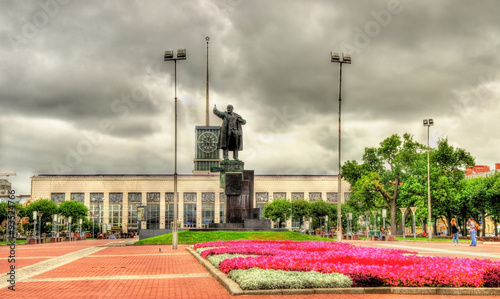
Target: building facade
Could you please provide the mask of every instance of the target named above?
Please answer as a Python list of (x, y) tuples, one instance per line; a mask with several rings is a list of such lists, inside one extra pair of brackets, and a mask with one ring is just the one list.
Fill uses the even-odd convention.
[[(45, 199), (50, 199), (58, 204), (67, 200), (74, 200), (85, 204), (89, 209), (89, 218), (101, 224), (104, 230), (120, 230), (124, 232), (132, 232), (137, 230), (139, 226), (137, 214), (138, 207), (144, 207), (145, 212), (144, 225), (151, 229), (162, 229), (169, 228), (174, 219), (174, 182), (173, 175), (39, 175), (32, 177), (31, 195), (32, 200)], [(219, 174), (190, 174), (178, 176), (178, 216), (181, 226), (201, 228), (211, 223), (222, 223), (225, 218), (225, 194), (219, 184)], [(274, 199), (283, 198), (290, 200), (305, 199), (309, 201), (322, 200), (336, 205), (338, 196), (337, 175), (255, 175), (254, 188), (255, 208), (261, 208)], [(342, 181), (342, 198), (345, 202), (349, 197), (350, 183)], [(298, 220), (294, 223), (289, 219), (287, 227), (295, 227)]]

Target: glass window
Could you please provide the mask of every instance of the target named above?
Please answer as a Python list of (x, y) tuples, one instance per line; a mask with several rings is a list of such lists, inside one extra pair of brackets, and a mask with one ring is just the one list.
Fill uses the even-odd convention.
[(226, 215), (225, 210), (225, 203), (220, 203), (220, 223), (225, 223), (226, 218), (225, 215)]
[(137, 206), (139, 205), (133, 204), (129, 204), (128, 209), (128, 231), (134, 231), (138, 230), (137, 210)]
[(255, 205), (257, 206), (255, 207), (260, 209), (259, 214), (259, 219), (264, 219), (263, 213), (264, 207), (267, 204), (263, 203), (258, 203)]
[(109, 207), (109, 218), (110, 224), (112, 227), (115, 226), (121, 226), (122, 220), (122, 205), (120, 204), (111, 204)]
[(184, 222), (186, 227), (196, 227), (196, 204), (184, 204)]
[(158, 204), (148, 204), (146, 207), (146, 213), (147, 229), (159, 229), (160, 211), (160, 205)]
[(169, 229), (174, 221), (174, 204), (166, 204), (165, 206), (166, 210), (165, 213), (166, 229)]
[(203, 203), (202, 206), (202, 224), (209, 224), (214, 223), (214, 211), (215, 205), (212, 203)]
[(101, 227), (103, 222), (104, 213), (102, 208), (103, 206), (101, 203), (101, 205), (97, 203), (92, 203), (90, 204), (89, 213), (89, 217), (90, 219), (93, 223), (93, 231), (96, 232), (100, 232), (102, 231)]

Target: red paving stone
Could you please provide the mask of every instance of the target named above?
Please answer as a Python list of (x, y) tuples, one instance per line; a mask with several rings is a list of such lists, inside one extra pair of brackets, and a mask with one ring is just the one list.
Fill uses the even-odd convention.
[[(15, 262), (15, 265), (16, 269), (20, 269), (27, 266), (35, 264), (39, 262), (47, 260), (49, 258), (31, 258), (27, 259), (17, 258)], [(10, 264), (7, 259), (3, 259), (3, 257), (0, 257), (0, 273), (8, 272), (10, 269)]]
[(121, 255), (128, 254), (126, 255), (135, 254), (156, 254), (160, 253), (159, 249), (161, 248), (163, 254), (185, 252), (178, 250), (173, 250), (171, 245), (143, 245), (139, 246), (109, 247), (102, 250), (91, 255)]
[[(185, 251), (186, 245), (179, 245), (179, 250), (172, 250), (170, 246), (130, 246), (108, 247), (41, 274), (35, 277), (31, 277), (32, 281), (18, 282), (16, 286), (16, 293), (4, 288), (0, 289), (0, 298), (35, 298), (39, 299), (48, 298), (52, 299), (61, 298), (149, 298), (186, 299), (196, 299), (200, 298), (215, 299), (237, 298), (246, 299), (260, 298), (271, 299), (285, 297), (276, 295), (264, 295), (233, 297), (213, 277), (205, 276), (208, 272), (189, 254)], [(53, 246), (46, 246), (51, 244), (28, 245), (36, 248), (23, 248), (19, 250), (26, 257), (30, 256), (37, 257), (42, 255), (49, 256), (58, 256), (85, 248), (108, 243), (102, 240), (97, 241), (82, 241), (77, 247), (71, 243), (60, 243)], [(457, 298), (456, 296), (420, 295), (389, 295), (385, 294), (341, 295), (331, 295), (285, 295), (289, 299), (324, 299), (329, 298), (352, 299), (379, 299), (384, 298), (407, 299), (428, 299)], [(106, 276), (188, 274), (200, 274), (201, 277), (191, 277), (115, 279), (106, 279), (88, 280), (92, 277)], [(500, 246), (485, 245), (474, 248), (459, 248), (465, 252), (473, 250), (477, 252), (500, 253)], [(1, 259), (1, 254), (6, 256), (7, 251), (5, 247), (0, 247), (0, 265), (5, 268), (6, 258)], [(437, 247), (453, 250), (457, 249), (448, 244), (432, 245), (433, 248)], [(15, 266), (20, 265), (25, 261), (35, 263), (37, 259), (18, 259)], [(473, 299), (500, 298), (492, 296), (474, 296)], [(65, 277), (71, 277), (75, 280), (67, 281), (56, 280)], [(412, 244), (399, 242), (393, 244), (406, 246)], [(380, 243), (374, 245), (367, 243), (358, 245), (371, 245), (375, 247), (380, 247)], [(430, 247), (428, 243), (413, 246)], [(163, 248), (163, 253), (159, 254), (159, 247)], [(43, 277), (45, 281), (35, 281)], [(459, 296), (458, 298), (468, 298), (466, 296)]]
[(184, 251), (185, 254), (178, 254), (171, 256), (167, 254), (159, 255), (148, 255), (108, 257), (94, 257), (88, 256), (39, 275), (32, 278), (78, 277), (106, 276), (127, 275), (149, 275), (172, 274), (177, 274), (200, 273), (205, 271), (201, 264), (192, 265), (192, 256), (188, 253)]

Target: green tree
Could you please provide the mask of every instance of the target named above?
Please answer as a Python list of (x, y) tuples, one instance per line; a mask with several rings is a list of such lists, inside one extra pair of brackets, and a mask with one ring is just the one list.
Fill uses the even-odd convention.
[(293, 217), (295, 219), (300, 219), (300, 225), (302, 226), (304, 223), (304, 217), (308, 217), (310, 213), (310, 203), (304, 199), (298, 199), (291, 202)]
[(320, 225), (324, 225), (325, 218), (328, 214), (329, 223), (329, 227), (334, 227), (334, 222), (336, 218), (336, 210), (337, 209), (333, 210), (332, 205), (322, 200), (316, 200), (310, 204), (310, 215), (313, 219), (313, 229), (321, 226)]
[(88, 208), (82, 203), (75, 201), (72, 200), (68, 201), (61, 202), (58, 209), (60, 215), (62, 215), (65, 217), (72, 217), (72, 222), (76, 222), (77, 219), (82, 219), (86, 218), (88, 212)]
[(379, 148), (365, 148), (365, 152), (363, 156), (363, 164), (359, 164), (355, 161), (347, 161), (342, 167), (342, 172), (344, 179), (350, 183), (352, 193), (351, 197), (360, 203), (361, 208), (373, 208), (377, 209), (384, 208), (388, 208), (390, 212), (390, 221), (391, 231), (397, 231), (396, 220), (396, 213), (398, 205), (398, 194), (401, 183), (411, 176), (413, 167), (417, 161), (422, 159), (422, 155), (417, 151), (424, 147), (420, 144), (415, 142), (410, 134), (405, 133), (402, 138), (395, 134), (381, 142)]
[[(25, 215), (29, 218), (29, 222), (31, 229), (34, 223), (33, 216), (33, 212), (35, 211), (43, 213), (42, 217), (41, 226), (41, 233), (49, 233), (50, 226), (46, 226), (46, 223), (52, 223), (52, 215), (57, 214), (58, 208), (56, 204), (52, 200), (48, 199), (41, 199), (30, 203), (25, 210)], [(37, 221), (39, 221), (39, 217), (37, 217)]]
[(281, 227), (281, 223), (287, 220), (291, 215), (290, 211), (291, 205), (290, 201), (283, 199), (276, 199), (269, 203), (264, 206), (264, 217), (270, 219), (274, 222), (278, 222), (278, 226)]
[[(438, 139), (437, 148), (433, 153), (431, 161), (432, 162), (431, 183), (432, 209), (432, 213), (435, 219), (441, 218), (441, 216), (445, 216), (448, 223), (454, 215), (460, 215), (460, 210), (465, 208), (464, 204), (460, 202), (460, 195), (464, 186), (463, 181), (465, 177), (464, 171), (467, 167), (475, 164), (474, 158), (467, 152), (463, 149), (459, 148), (455, 148), (449, 144), (447, 139)], [(448, 231), (451, 235), (451, 230), (448, 226)]]
[[(496, 172), (493, 176), (489, 177), (490, 181), (488, 185), (491, 187), (487, 191), (488, 201), (486, 205), (486, 209), (488, 213), (494, 221), (494, 230), (495, 236), (498, 236), (498, 229), (497, 225), (500, 218), (500, 173)], [(484, 232), (484, 227), (483, 230)]]

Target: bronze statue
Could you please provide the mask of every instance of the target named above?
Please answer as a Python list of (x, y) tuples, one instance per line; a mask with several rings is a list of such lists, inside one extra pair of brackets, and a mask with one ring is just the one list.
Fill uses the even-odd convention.
[(242, 125), (246, 124), (246, 120), (245, 120), (238, 114), (233, 112), (233, 106), (228, 104), (226, 112), (222, 112), (217, 109), (215, 104), (214, 106), (213, 113), (220, 118), (224, 120), (220, 129), (219, 144), (218, 148), (223, 149), (223, 156), (224, 160), (228, 160), (228, 151), (233, 151), (233, 158), (238, 161), (238, 151), (243, 150)]

